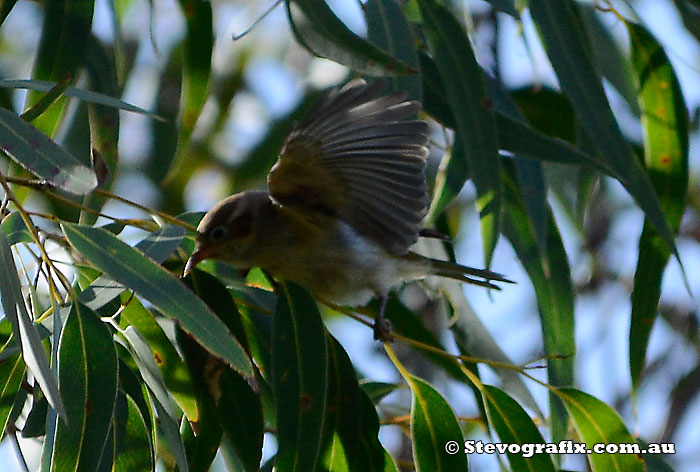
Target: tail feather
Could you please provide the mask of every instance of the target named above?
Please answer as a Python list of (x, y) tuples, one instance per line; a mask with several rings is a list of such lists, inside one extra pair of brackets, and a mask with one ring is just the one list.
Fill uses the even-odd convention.
[(484, 269), (478, 269), (460, 265), (455, 263), (434, 259), (429, 259), (430, 263), (430, 274), (435, 275), (442, 276), (460, 281), (493, 289), (500, 290), (500, 287), (491, 282), (515, 283), (499, 273)]

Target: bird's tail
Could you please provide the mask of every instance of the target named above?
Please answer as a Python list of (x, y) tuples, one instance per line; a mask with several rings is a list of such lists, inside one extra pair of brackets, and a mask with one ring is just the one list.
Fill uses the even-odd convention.
[(434, 259), (428, 259), (430, 264), (430, 274), (454, 279), (459, 281), (493, 289), (500, 290), (499, 286), (492, 282), (515, 283), (502, 275), (489, 270), (472, 268), (451, 262)]

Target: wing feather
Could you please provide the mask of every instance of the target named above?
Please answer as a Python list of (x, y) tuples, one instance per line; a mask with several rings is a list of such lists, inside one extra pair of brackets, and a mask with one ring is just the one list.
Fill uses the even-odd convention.
[(326, 92), (309, 111), (309, 117), (291, 131), (277, 162), (268, 175), (268, 190), (273, 199), (280, 204), (295, 207), (300, 211), (321, 211), (344, 220), (360, 233), (378, 243), (392, 253), (405, 254), (417, 239), (428, 204), (427, 186), (425, 182), (425, 160), (427, 156), (428, 128), (426, 123), (414, 118), (420, 110), (420, 103), (407, 101), (404, 93), (383, 94), (385, 83), (380, 81), (369, 84), (357, 79), (340, 89)]

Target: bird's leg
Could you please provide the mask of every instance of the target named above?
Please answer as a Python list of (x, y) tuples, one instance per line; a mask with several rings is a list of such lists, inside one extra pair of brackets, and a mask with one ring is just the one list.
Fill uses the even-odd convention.
[(388, 299), (388, 295), (382, 295), (379, 299), (379, 306), (378, 311), (375, 317), (374, 326), (374, 339), (383, 342), (390, 341), (391, 325), (390, 321), (386, 319), (384, 315)]

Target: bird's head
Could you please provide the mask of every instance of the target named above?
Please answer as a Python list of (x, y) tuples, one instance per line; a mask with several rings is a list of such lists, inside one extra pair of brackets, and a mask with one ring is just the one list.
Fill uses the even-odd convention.
[(197, 227), (197, 232), (195, 249), (186, 264), (183, 275), (187, 275), (201, 261), (207, 259), (216, 259), (228, 262), (240, 268), (246, 268), (252, 266), (250, 252), (254, 245), (256, 222), (271, 203), (267, 192), (243, 192), (231, 196), (221, 201), (208, 211)]

